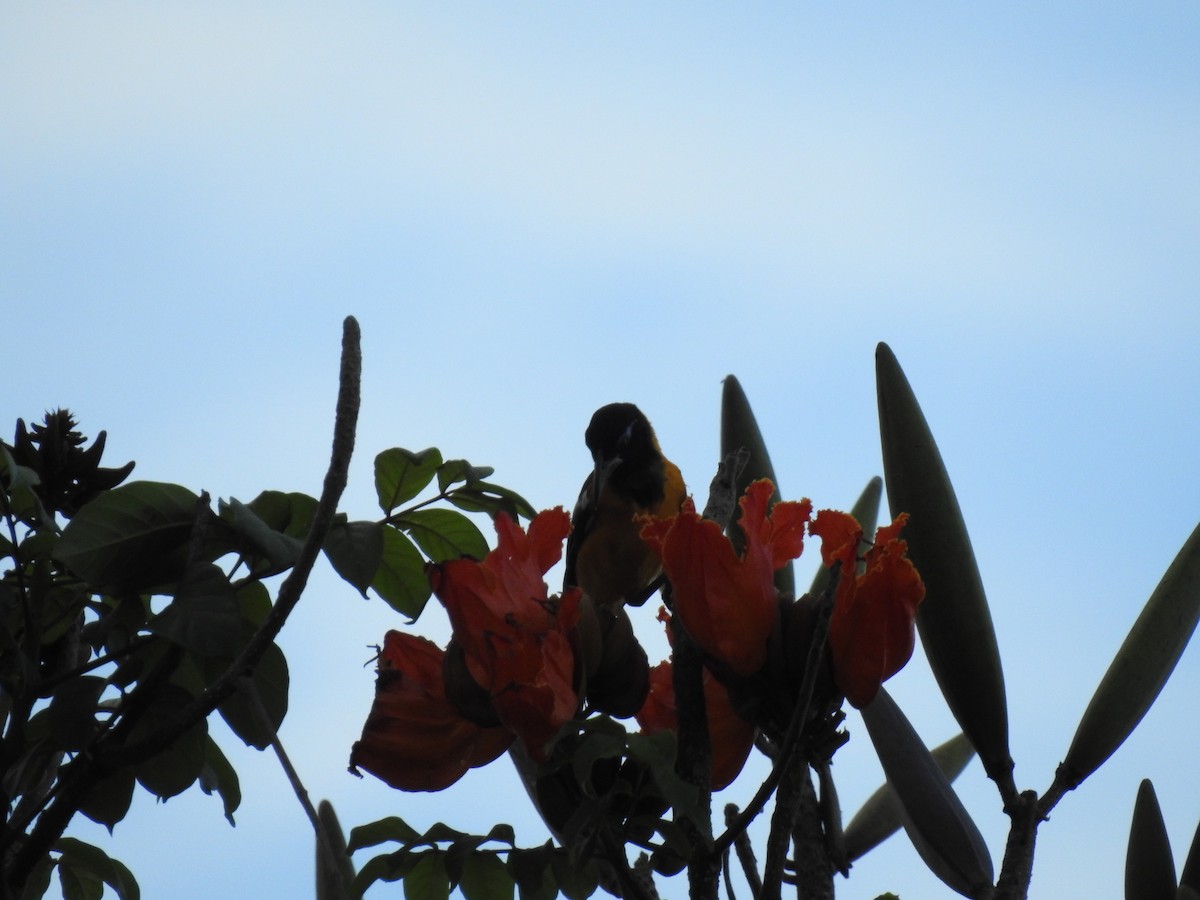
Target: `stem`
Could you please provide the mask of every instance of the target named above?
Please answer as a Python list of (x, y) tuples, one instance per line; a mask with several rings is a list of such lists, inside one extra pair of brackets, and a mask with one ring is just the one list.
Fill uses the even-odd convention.
[[(821, 824), (823, 819), (819, 801), (814, 790), (809, 770), (804, 768), (799, 786), (798, 807), (795, 815), (792, 836), (794, 847), (795, 877), (797, 896), (806, 900), (833, 900), (834, 893), (833, 878), (834, 869), (829, 857), (827, 835)], [(780, 806), (783, 799), (781, 790)]]
[[(313, 827), (320, 852), (326, 857), (335, 869), (338, 855), (310, 800), (308, 793), (290, 760), (267, 711), (252, 678), (247, 677), (240, 680), (237, 688), (248, 697), (255, 715), (259, 723), (271, 736), (271, 745), (298, 800)], [(331, 879), (333, 889), (340, 900), (348, 900), (345, 885), (338, 879)]]
[(1041, 805), (1035, 792), (1031, 790), (1021, 793), (1010, 806), (1011, 825), (1000, 876), (997, 882), (993, 900), (1025, 900), (1031, 880), (1037, 827), (1043, 819)]
[(699, 794), (694, 814), (678, 818), (692, 846), (688, 862), (689, 900), (717, 900), (722, 853), (712, 851), (711, 798), (711, 777), (712, 755), (703, 687), (703, 653), (688, 634), (673, 621), (673, 681), (678, 721), (676, 771), (683, 780), (697, 787)]
[(781, 777), (767, 841), (762, 886), (758, 900), (779, 900), (788, 845), (796, 819), (800, 811), (803, 783), (808, 780), (807, 767), (797, 746), (793, 746), (792, 750), (781, 759)]
[(181, 735), (207, 717), (222, 702), (236, 691), (239, 679), (252, 674), (261, 658), (274, 641), (299, 601), (333, 519), (344, 488), (355, 439), (355, 431), (360, 401), (361, 352), (359, 346), (359, 328), (353, 317), (347, 317), (344, 324), (342, 364), (330, 464), (326, 474), (322, 493), (307, 536), (293, 567), (280, 587), (276, 602), (267, 617), (232, 664), (191, 704), (182, 711), (172, 723), (135, 745), (111, 752), (107, 761), (116, 766), (133, 764), (160, 752)]
[[(758, 872), (757, 863), (749, 836), (743, 828), (736, 835), (733, 841), (733, 846), (753, 897), (757, 898), (761, 892), (762, 882)], [(725, 808), (726, 825), (731, 826), (738, 820), (738, 808), (730, 802)]]

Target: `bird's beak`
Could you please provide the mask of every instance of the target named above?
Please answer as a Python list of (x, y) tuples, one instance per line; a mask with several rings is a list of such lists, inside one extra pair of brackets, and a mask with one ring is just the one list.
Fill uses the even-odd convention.
[(622, 458), (618, 456), (611, 459), (598, 459), (595, 464), (591, 480), (592, 489), (590, 499), (594, 509), (597, 505), (604, 488), (613, 471), (621, 464)]

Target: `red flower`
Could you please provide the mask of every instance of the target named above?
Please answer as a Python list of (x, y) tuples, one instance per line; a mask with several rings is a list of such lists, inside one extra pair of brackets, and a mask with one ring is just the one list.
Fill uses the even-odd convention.
[(505, 728), (482, 728), (464, 719), (445, 695), (443, 680), (443, 651), (427, 639), (389, 630), (379, 657), (376, 696), (359, 741), (352, 746), (351, 771), (361, 767), (397, 789), (412, 791), (440, 791), (457, 781), (469, 768), (485, 765), (500, 755), (512, 743), (513, 735)]
[(917, 571), (905, 554), (907, 543), (898, 537), (908, 517), (902, 513), (892, 524), (878, 529), (874, 544), (865, 554), (865, 571), (857, 575), (859, 541), (863, 538), (860, 525), (846, 513), (822, 509), (810, 525), (810, 533), (821, 537), (824, 565), (842, 564), (829, 629), (829, 645), (836, 681), (850, 703), (860, 709), (874, 698), (881, 684), (907, 664), (914, 647), (914, 618), (926, 591)]
[[(702, 675), (709, 734), (712, 751), (712, 789), (719, 790), (729, 785), (741, 771), (753, 744), (756, 728), (738, 716), (731, 704), (727, 689), (705, 668)], [(643, 707), (635, 717), (646, 734), (667, 730), (674, 732), (678, 729), (671, 662), (663, 661), (650, 670), (650, 689)]]
[(675, 611), (682, 625), (704, 651), (740, 675), (752, 675), (764, 666), (767, 650), (767, 640), (777, 621), (777, 599), (773, 573), (803, 551), (804, 528), (812, 511), (810, 501), (776, 503), (769, 517), (766, 510), (774, 488), (767, 479), (752, 483), (740, 501), (742, 515), (739, 524), (745, 536), (745, 552), (739, 557), (717, 523), (699, 517), (690, 498), (676, 517), (650, 520), (640, 534), (659, 555), (674, 593)]
[(527, 534), (503, 513), (495, 517), (499, 543), (482, 562), (466, 559), (450, 561), (430, 569), (432, 588), (448, 612), (456, 641), (461, 645), (469, 675), (490, 695), (493, 707), (502, 724), (522, 738), (532, 757), (543, 760), (560, 727), (575, 715), (580, 703), (575, 686), (575, 655), (569, 636), (579, 620), (579, 590), (572, 589), (559, 598), (550, 598), (542, 575), (561, 558), (562, 542), (571, 528), (568, 514), (560, 508), (539, 513), (530, 524)]

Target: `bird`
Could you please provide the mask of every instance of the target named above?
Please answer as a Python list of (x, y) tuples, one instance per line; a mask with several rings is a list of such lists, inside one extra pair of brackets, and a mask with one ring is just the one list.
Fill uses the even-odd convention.
[(656, 554), (640, 539), (639, 515), (667, 517), (678, 513), (687, 493), (680, 469), (663, 455), (650, 421), (633, 403), (611, 403), (600, 408), (593, 414), (584, 436), (593, 461), (593, 470), (585, 480), (572, 516), (572, 530), (567, 542), (564, 586), (580, 588), (599, 609), (624, 604), (641, 606), (656, 589), (661, 566)]

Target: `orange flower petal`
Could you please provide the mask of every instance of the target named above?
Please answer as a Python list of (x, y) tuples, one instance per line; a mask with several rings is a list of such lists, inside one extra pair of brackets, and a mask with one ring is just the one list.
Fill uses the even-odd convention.
[(443, 651), (427, 639), (389, 630), (380, 656), (376, 695), (361, 736), (352, 749), (351, 767), (364, 769), (392, 786), (405, 791), (440, 791), (457, 781), (470, 768), (485, 765), (499, 756), (511, 743), (513, 734), (502, 728), (482, 728), (465, 720), (445, 697), (442, 675)]
[(532, 756), (542, 759), (554, 734), (578, 710), (579, 698), (574, 686), (575, 658), (567, 636), (579, 621), (579, 590), (570, 590), (560, 598), (550, 598), (543, 574), (561, 558), (562, 543), (570, 527), (569, 516), (561, 508), (540, 512), (532, 521), (527, 533), (503, 514), (496, 516), (497, 545), (482, 562), (466, 559), (451, 561), (430, 569), (432, 589), (447, 610), (456, 641), (462, 646), (468, 673), (489, 694), (500, 721), (520, 736)]
[(767, 505), (774, 488), (768, 480), (754, 482), (740, 502), (742, 510), (740, 525), (746, 537), (745, 553), (739, 557), (717, 523), (700, 517), (689, 502), (675, 518), (651, 520), (642, 530), (642, 536), (660, 556), (673, 591), (676, 612), (682, 626), (704, 651), (740, 675), (751, 675), (765, 663), (768, 640), (778, 617), (774, 570), (802, 552), (804, 526), (812, 509), (808, 501), (777, 504), (768, 517)]
[(878, 530), (875, 543), (865, 556), (866, 569), (861, 576), (855, 575), (860, 530), (852, 518), (843, 513), (822, 510), (809, 531), (822, 537), (822, 554), (827, 563), (840, 562), (842, 567), (829, 629), (829, 645), (836, 681), (851, 705), (861, 708), (874, 698), (881, 684), (901, 669), (911, 657), (915, 644), (914, 619), (925, 590), (915, 567), (905, 555), (906, 543), (898, 538), (907, 517), (902, 514), (893, 523)]

